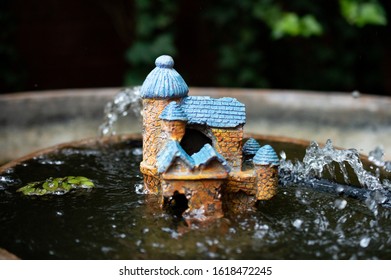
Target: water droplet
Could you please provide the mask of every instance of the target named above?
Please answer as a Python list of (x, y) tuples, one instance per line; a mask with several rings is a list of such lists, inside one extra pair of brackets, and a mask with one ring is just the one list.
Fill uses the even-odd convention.
[(102, 245), (101, 250), (104, 254), (106, 254), (113, 250), (113, 248), (105, 246), (103, 246)]
[(142, 183), (137, 183), (135, 184), (134, 185), (134, 186), (136, 194), (146, 194), (147, 192)]
[(359, 98), (361, 94), (360, 93), (360, 92), (356, 90), (352, 92), (352, 97), (355, 98)]
[(295, 228), (300, 229), (303, 223), (303, 220), (299, 219), (296, 219), (296, 220), (292, 222), (292, 224)]
[(136, 156), (141, 156), (143, 153), (142, 148), (135, 148), (133, 149), (132, 150), (132, 154)]
[(371, 239), (369, 238), (371, 237), (365, 237), (361, 238), (360, 242), (360, 246), (364, 248), (368, 247), (369, 244)]
[(391, 172), (391, 161), (386, 161), (384, 165), (384, 167), (385, 171), (390, 172)]
[(339, 209), (341, 210), (345, 208), (347, 204), (347, 201), (344, 199), (336, 199), (334, 202), (334, 206)]

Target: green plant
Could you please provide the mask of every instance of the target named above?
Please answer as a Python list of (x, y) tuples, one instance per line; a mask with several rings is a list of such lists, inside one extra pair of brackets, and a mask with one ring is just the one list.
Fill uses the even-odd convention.
[(126, 60), (131, 64), (131, 68), (126, 74), (125, 84), (130, 85), (140, 84), (150, 70), (151, 61), (163, 53), (166, 54), (175, 55), (177, 51), (174, 43), (175, 37), (175, 28), (174, 21), (177, 10), (177, 2), (168, 0), (161, 0), (157, 1), (147, 0), (134, 0), (134, 15), (136, 24), (134, 28), (134, 42), (125, 54)]
[[(381, 36), (377, 38), (373, 35), (382, 31), (387, 24), (387, 16), (382, 4), (376, 0), (347, 0), (331, 1), (323, 0), (313, 1), (251, 0), (233, 1), (227, 0), (205, 1), (197, 1), (198, 9), (192, 11), (191, 18), (193, 22), (182, 20), (190, 15), (186, 13), (186, 7), (191, 6), (188, 2), (165, 0), (134, 0), (134, 21), (133, 41), (126, 54), (126, 59), (131, 66), (126, 75), (126, 85), (140, 84), (151, 69), (151, 61), (163, 53), (181, 57), (184, 47), (194, 49), (184, 51), (198, 57), (208, 57), (213, 59), (208, 66), (214, 69), (205, 81), (207, 86), (254, 87), (278, 87), (325, 90), (346, 90), (361, 89), (382, 90), (375, 85), (381, 85), (380, 64), (385, 49), (382, 45), (385, 39)], [(183, 29), (194, 30), (199, 28), (200, 23), (204, 25), (203, 37), (195, 42), (192, 34)], [(194, 46), (207, 45), (203, 50), (209, 52), (200, 54)], [(373, 39), (377, 43), (371, 44), (365, 42)], [(177, 43), (190, 40), (190, 44)], [(370, 72), (364, 70), (371, 67)]]

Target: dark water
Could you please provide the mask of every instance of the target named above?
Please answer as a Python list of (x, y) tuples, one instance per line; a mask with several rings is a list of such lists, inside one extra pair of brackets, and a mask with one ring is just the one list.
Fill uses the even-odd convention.
[[(238, 216), (230, 215), (207, 226), (190, 228), (182, 221), (159, 209), (154, 197), (142, 193), (142, 177), (139, 171), (139, 163), (141, 159), (141, 143), (137, 141), (128, 141), (123, 143), (97, 148), (66, 148), (55, 153), (26, 162), (0, 177), (0, 246), (24, 259), (352, 259), (391, 259), (391, 211), (381, 207), (377, 216), (361, 201), (294, 187), (280, 187), (277, 196), (270, 201), (260, 204), (256, 212)], [(14, 191), (27, 183), (52, 177), (60, 177), (80, 174), (94, 180), (97, 188), (90, 190), (79, 190), (60, 196), (36, 197), (25, 197)], [(304, 151), (293, 147), (290, 153), (288, 147), (274, 144), (277, 151), (283, 149), (291, 156), (302, 157)]]

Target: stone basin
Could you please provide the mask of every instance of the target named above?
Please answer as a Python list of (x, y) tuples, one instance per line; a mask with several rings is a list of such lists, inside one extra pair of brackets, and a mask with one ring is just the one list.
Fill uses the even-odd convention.
[[(384, 148), (385, 152), (385, 159), (391, 160), (391, 98), (364, 94), (357, 94), (338, 92), (323, 92), (284, 90), (217, 88), (190, 88), (190, 95), (206, 95), (217, 98), (227, 96), (236, 98), (246, 105), (247, 121), (245, 128), (245, 132), (295, 139), (314, 140), (322, 144), (328, 139), (333, 140), (334, 145), (345, 148), (356, 148), (361, 154), (367, 154), (377, 146)], [(0, 137), (0, 163), (4, 163), (43, 148), (66, 142), (97, 136), (99, 126), (103, 120), (103, 109), (106, 103), (113, 98), (120, 88), (102, 88), (100, 89), (71, 89), (44, 91), (26, 92), (0, 95), (0, 124), (2, 133)], [(118, 133), (134, 133), (141, 132), (141, 122), (132, 114), (120, 119), (116, 129)]]

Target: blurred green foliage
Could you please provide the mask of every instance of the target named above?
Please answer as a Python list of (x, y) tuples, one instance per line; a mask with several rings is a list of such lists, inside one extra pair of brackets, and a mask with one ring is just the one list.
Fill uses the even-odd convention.
[[(386, 12), (378, 0), (349, 0), (329, 1), (325, 0), (313, 1), (244, 0), (240, 1), (218, 0), (214, 1), (199, 1), (199, 8), (192, 17), (206, 25), (205, 41), (197, 44), (209, 44), (214, 61), (215, 74), (210, 77), (207, 86), (258, 87), (291, 88), (325, 90), (346, 90), (363, 89), (378, 90), (382, 79), (380, 65), (384, 50), (380, 43), (368, 44), (369, 40), (376, 39), (379, 43), (378, 33), (387, 23)], [(179, 23), (180, 13), (185, 14), (183, 1), (161, 0), (135, 0), (135, 35), (133, 43), (127, 52), (126, 59), (132, 66), (126, 77), (127, 85), (140, 84), (151, 68), (151, 62), (159, 55), (164, 53), (180, 57), (183, 51), (178, 43), (182, 40), (191, 40), (192, 33), (185, 37), (179, 37), (178, 29), (189, 28)], [(371, 71), (363, 71), (363, 68), (371, 68)]]
[[(294, 1), (282, 0), (243, 0), (239, 1), (223, 0), (101, 0), (95, 1), (89, 0), (92, 5), (96, 5), (109, 14), (112, 22), (120, 38), (129, 46), (124, 57), (129, 66), (124, 78), (124, 85), (140, 85), (153, 66), (154, 59), (162, 54), (172, 55), (180, 67), (180, 71), (190, 86), (260, 87), (323, 90), (355, 90), (386, 94), (387, 66), (386, 55), (391, 45), (390, 27), (387, 21), (387, 13), (390, 9), (391, 4), (383, 0), (319, 0), (315, 1), (307, 0)], [(5, 92), (22, 90), (27, 70), (20, 61), (15, 45), (15, 31), (17, 27), (10, 8), (11, 0), (0, 2), (0, 88)]]
[(150, 69), (151, 62), (155, 60), (159, 55), (167, 53), (174, 56), (177, 51), (174, 41), (175, 37), (174, 27), (174, 21), (178, 8), (176, 1), (162, 0), (155, 1), (149, 0), (134, 0), (135, 15), (134, 42), (125, 55), (126, 59), (133, 67), (126, 73), (125, 82), (128, 85), (140, 84), (145, 77), (145, 73)]

